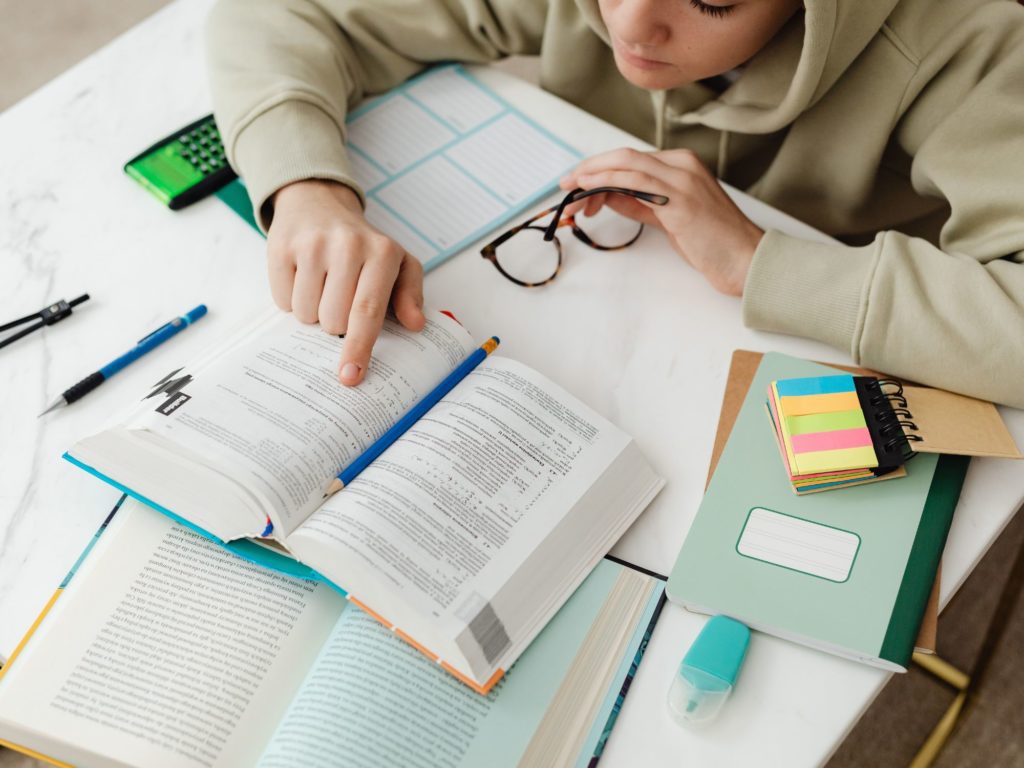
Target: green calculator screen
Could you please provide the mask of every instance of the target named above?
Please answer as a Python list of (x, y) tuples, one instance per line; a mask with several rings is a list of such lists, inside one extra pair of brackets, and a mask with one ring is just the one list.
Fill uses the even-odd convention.
[(126, 173), (141, 184), (165, 204), (202, 181), (208, 176), (226, 167), (227, 163), (217, 128), (212, 118), (198, 125), (130, 162), (125, 168)]

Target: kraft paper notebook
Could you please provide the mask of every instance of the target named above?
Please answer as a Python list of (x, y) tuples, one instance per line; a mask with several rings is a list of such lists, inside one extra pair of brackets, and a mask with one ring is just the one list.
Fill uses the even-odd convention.
[(322, 582), (286, 576), (258, 567), (134, 500), (125, 500), (106, 523), (0, 674), (0, 744), (62, 766), (145, 766), (149, 768), (303, 768), (444, 765), (450, 768), (552, 766), (592, 768), (601, 754), (662, 606), (664, 580), (617, 561), (601, 560), (503, 680), (486, 697), (473, 693)]
[(793, 496), (786, 474), (779, 469), (776, 442), (764, 411), (764, 394), (770, 381), (784, 377), (826, 375), (836, 369), (769, 352), (763, 358), (740, 409), (705, 496), (669, 580), (669, 598), (695, 611), (727, 614), (759, 630), (894, 671), (905, 670), (933, 589), (941, 553), (968, 462), (962, 457), (922, 455), (907, 465), (907, 477), (895, 482), (863, 485), (832, 493)]
[[(717, 464), (762, 358), (763, 353), (746, 350), (735, 350), (732, 356), (710, 463), (705, 487), (710, 483)], [(931, 654), (935, 652), (941, 572), (940, 564), (915, 643), (915, 651)], [(858, 375), (877, 375), (871, 370), (834, 364), (828, 364), (832, 367)]]
[[(413, 334), (389, 319), (375, 346), (366, 379), (354, 389), (337, 384), (336, 369), (344, 341), (271, 308), (192, 364), (169, 375), (113, 426), (72, 446), (65, 458), (107, 482), (248, 558), (292, 574), (328, 581), (390, 629), (478, 692), (489, 690), (664, 485), (631, 438), (553, 382), (516, 361), (492, 353), (416, 420), (418, 403), (427, 403), (480, 347), (458, 322), (440, 311), (428, 311), (425, 330)], [(324, 494), (338, 471), (366, 466), (333, 497)]]

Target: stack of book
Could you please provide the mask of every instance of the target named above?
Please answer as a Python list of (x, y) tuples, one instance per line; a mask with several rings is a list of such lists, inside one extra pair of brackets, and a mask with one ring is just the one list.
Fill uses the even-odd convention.
[[(400, 435), (395, 431), (479, 346), (457, 321), (434, 310), (421, 334), (387, 321), (363, 385), (343, 389), (334, 376), (343, 340), (271, 309), (192, 365), (166, 378), (120, 424), (74, 445), (66, 458), (133, 497), (121, 506), (0, 676), (0, 743), (71, 764), (168, 766), (472, 765), (583, 765), (598, 757), (663, 602), (664, 579), (603, 556), (664, 485), (631, 438), (552, 382), (518, 362), (491, 354)], [(326, 498), (324, 490), (339, 467), (367, 465), (336, 493)]]

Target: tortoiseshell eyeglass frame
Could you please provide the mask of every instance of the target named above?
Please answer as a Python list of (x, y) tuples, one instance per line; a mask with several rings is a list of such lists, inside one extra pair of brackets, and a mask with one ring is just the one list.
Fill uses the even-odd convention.
[[(481, 255), (493, 263), (495, 267), (506, 279), (523, 287), (537, 287), (551, 282), (558, 274), (562, 265), (562, 252), (561, 243), (555, 234), (558, 227), (569, 226), (574, 236), (589, 246), (599, 250), (612, 251), (623, 249), (636, 242), (643, 230), (643, 224), (639, 227), (635, 236), (626, 243), (614, 246), (605, 246), (595, 243), (576, 223), (575, 214), (563, 217), (564, 209), (570, 204), (594, 195), (611, 193), (624, 195), (642, 200), (657, 205), (665, 205), (668, 201), (668, 196), (616, 187), (598, 187), (587, 191), (579, 187), (569, 192), (557, 206), (542, 211), (521, 224), (507, 231), (481, 249)], [(496, 253), (498, 247), (526, 228), (542, 231), (544, 241), (553, 241), (558, 253), (557, 265), (553, 273), (542, 282), (527, 282), (520, 280), (506, 272), (499, 263)], [(534, 223), (553, 213), (554, 215), (550, 223), (544, 227), (534, 226)]]

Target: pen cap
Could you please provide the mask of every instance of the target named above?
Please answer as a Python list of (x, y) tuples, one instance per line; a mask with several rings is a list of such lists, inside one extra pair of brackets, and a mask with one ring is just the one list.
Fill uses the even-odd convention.
[(713, 616), (706, 624), (686, 653), (674, 678), (669, 691), (668, 704), (670, 712), (677, 721), (684, 724), (709, 721), (715, 717), (733, 689), (746, 654), (751, 631), (743, 624), (724, 616)]

